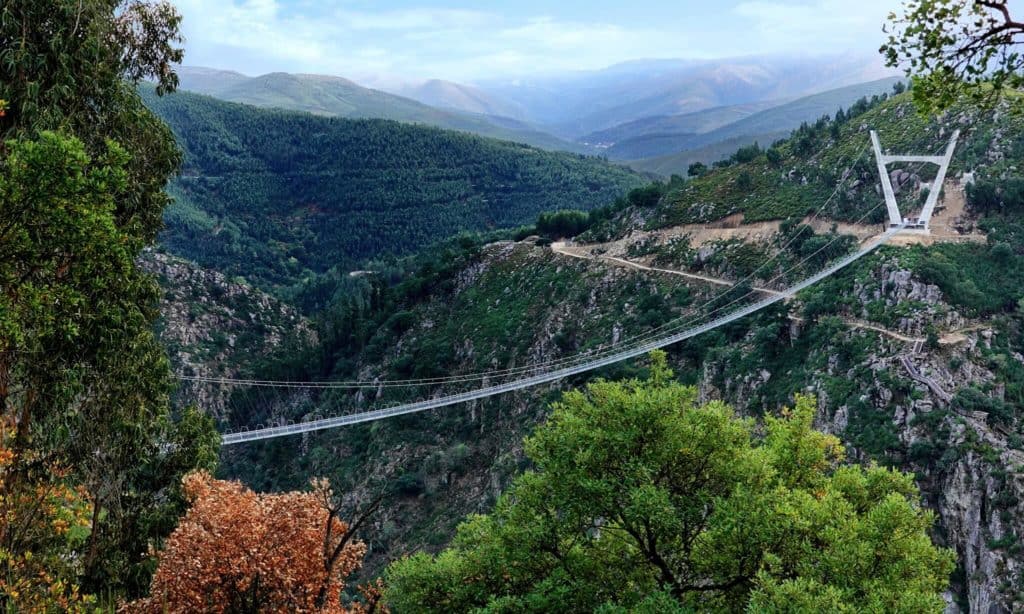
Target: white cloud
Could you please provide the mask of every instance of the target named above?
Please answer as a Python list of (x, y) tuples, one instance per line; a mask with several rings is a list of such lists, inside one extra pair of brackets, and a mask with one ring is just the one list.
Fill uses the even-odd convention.
[(404, 73), (409, 76), (467, 79), (493, 75), (494, 71), (532, 71), (539, 65), (548, 69), (595, 68), (617, 61), (623, 53), (629, 53), (637, 40), (650, 42), (652, 33), (633, 32), (613, 24), (560, 21), (550, 17), (514, 19), (483, 11), (443, 9), (410, 9), (369, 12), (342, 8), (317, 15), (304, 11), (287, 10), (278, 0), (251, 0), (216, 2), (205, 0), (177, 0), (177, 4), (184, 17), (183, 28), (187, 38), (187, 64), (234, 68), (250, 73), (281, 70), (352, 75), (367, 72)]
[(338, 4), (309, 0), (174, 0), (183, 14), (187, 64), (236, 69), (251, 74), (274, 71), (329, 73), (367, 80), (372, 76), (467, 80), (548, 71), (599, 68), (629, 59), (659, 57), (703, 57), (793, 50), (795, 41), (814, 41), (814, 51), (834, 51), (841, 45), (863, 49), (877, 48), (877, 42), (863, 39), (878, 32), (885, 15), (898, 0), (746, 0), (688, 21), (663, 17), (622, 22), (601, 13), (563, 16), (529, 14), (526, 10), (500, 10), (485, 2), (476, 10), (445, 8), (378, 8), (383, 3), (355, 0)]
[(480, 11), (455, 10), (451, 9), (408, 9), (387, 11), (377, 13), (342, 11), (335, 12), (333, 16), (353, 30), (424, 30), (473, 28), (486, 26), (494, 21), (494, 16)]
[(750, 21), (751, 28), (764, 38), (776, 44), (797, 41), (807, 41), (811, 47), (806, 51), (815, 52), (815, 45), (827, 44), (832, 48), (854, 45), (865, 48), (876, 47), (882, 39), (881, 28), (889, 13), (900, 5), (898, 0), (817, 0), (796, 3), (766, 0), (754, 0), (738, 4), (733, 11), (735, 15)]
[(629, 38), (638, 39), (640, 33), (631, 33), (616, 25), (596, 23), (569, 23), (559, 22), (550, 17), (537, 17), (529, 20), (524, 24), (504, 29), (499, 33), (502, 39), (515, 43), (527, 43), (541, 48), (562, 49), (598, 45), (614, 45), (626, 42)]

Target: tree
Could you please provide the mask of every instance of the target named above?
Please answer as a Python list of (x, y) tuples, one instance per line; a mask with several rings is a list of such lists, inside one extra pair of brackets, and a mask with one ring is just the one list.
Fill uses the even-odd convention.
[[(52, 555), (76, 562), (77, 578), (62, 578), (67, 585), (81, 583), (86, 592), (136, 592), (148, 585), (147, 550), (170, 530), (167, 521), (180, 513), (180, 475), (198, 466), (211, 467), (216, 457), (217, 436), (209, 420), (193, 414), (171, 415), (168, 404), (169, 364), (152, 331), (158, 290), (153, 280), (135, 269), (135, 257), (155, 239), (168, 198), (162, 188), (181, 160), (171, 132), (143, 106), (135, 88), (139, 79), (154, 76), (162, 90), (171, 90), (177, 82), (170, 65), (181, 60), (177, 30), (179, 18), (171, 4), (107, 0), (40, 0), (0, 3), (0, 139), (0, 372), (0, 417), (14, 429), (8, 446), (12, 456), (0, 490), (17, 493), (56, 486), (39, 467), (58, 467), (64, 472), (60, 482), (83, 496), (91, 507), (86, 543)], [(68, 547), (38, 534), (28, 551)], [(9, 569), (9, 561), (0, 561), (0, 575)]]
[(736, 185), (739, 190), (744, 191), (749, 191), (753, 186), (753, 179), (749, 171), (743, 170), (736, 176)]
[(689, 165), (687, 173), (689, 177), (699, 177), (704, 175), (707, 171), (707, 166), (700, 162), (694, 162)]
[(590, 219), (587, 212), (574, 210), (560, 210), (560, 211), (540, 213), (536, 225), (538, 233), (552, 238), (573, 237), (585, 231), (590, 225)]
[(904, 66), (912, 81), (913, 98), (918, 108), (927, 113), (941, 112), (965, 95), (977, 102), (990, 103), (1006, 90), (1018, 90), (1024, 87), (1024, 58), (1018, 46), (1024, 39), (1024, 22), (1015, 20), (1011, 14), (1008, 0), (909, 0), (904, 3), (902, 16), (892, 12), (889, 16), (890, 25), (885, 28), (890, 38), (880, 49), (890, 67)]
[[(43, 463), (34, 467), (33, 480), (19, 483), (16, 488), (0, 488), (0, 607), (5, 611), (86, 611), (92, 600), (81, 593), (76, 581), (81, 569), (80, 561), (64, 554), (82, 547), (86, 541), (89, 533), (91, 506), (84, 492), (68, 483), (66, 470), (56, 465)], [(10, 447), (17, 427), (6, 417), (0, 424), (0, 484), (6, 484), (15, 466), (16, 455)]]
[(325, 481), (314, 480), (312, 492), (295, 492), (267, 495), (253, 493), (239, 483), (213, 479), (207, 472), (197, 472), (184, 478), (184, 490), (192, 505), (159, 554), (159, 565), (153, 579), (150, 596), (126, 605), (126, 612), (200, 612), (312, 611), (361, 613), (376, 610), (380, 590), (375, 586), (361, 588), (367, 603), (356, 603), (346, 610), (340, 601), (345, 579), (361, 566), (367, 546), (353, 537), (355, 529), (338, 518), (334, 498)]
[(460, 526), (452, 546), (434, 557), (421, 553), (393, 563), (387, 571), (387, 600), (396, 612), (486, 611), (699, 611), (780, 609), (797, 594), (805, 611), (941, 611), (942, 595), (953, 567), (953, 553), (934, 547), (927, 534), (934, 516), (920, 507), (912, 476), (882, 468), (844, 465), (845, 452), (835, 437), (812, 430), (815, 399), (798, 395), (795, 407), (765, 420), (763, 439), (750, 419), (740, 419), (720, 401), (698, 405), (696, 389), (673, 383), (662, 354), (654, 354), (649, 380), (620, 383), (597, 382), (582, 392), (569, 392), (554, 407), (550, 420), (526, 441), (526, 452), (537, 468), (518, 477), (490, 515), (471, 516)]

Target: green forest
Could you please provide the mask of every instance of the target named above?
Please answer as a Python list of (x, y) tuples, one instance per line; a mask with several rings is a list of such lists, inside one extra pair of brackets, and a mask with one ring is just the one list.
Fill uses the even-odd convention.
[(383, 120), (352, 120), (261, 109), (183, 92), (158, 98), (151, 87), (142, 88), (147, 105), (171, 127), (185, 156), (180, 174), (169, 188), (176, 201), (168, 208), (161, 242), (172, 252), (234, 276), (243, 276), (263, 286), (286, 285), (333, 267), (357, 268), (365, 259), (406, 254), (460, 232), (516, 227), (533, 221), (540, 212), (564, 209), (592, 210), (647, 182), (638, 174), (596, 158), (553, 152), (462, 133)]

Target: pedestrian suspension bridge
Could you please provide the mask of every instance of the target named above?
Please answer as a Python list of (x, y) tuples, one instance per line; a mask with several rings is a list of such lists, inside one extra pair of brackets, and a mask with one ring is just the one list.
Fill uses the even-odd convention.
[[(390, 418), (468, 402), (544, 384), (618, 363), (708, 332), (791, 298), (799, 292), (845, 268), (888, 242), (900, 232), (928, 233), (928, 225), (959, 136), (958, 131), (954, 133), (942, 156), (896, 156), (883, 154), (877, 134), (872, 131), (871, 138), (889, 218), (888, 228), (869, 242), (804, 279), (754, 302), (746, 302), (762, 294), (754, 289), (724, 304), (717, 296), (697, 308), (695, 315), (676, 318), (632, 339), (627, 339), (570, 357), (513, 368), (435, 378), (396, 380), (293, 382), (178, 375), (177, 379), (202, 385), (312, 390), (376, 390), (399, 387), (472, 386), (468, 391), (437, 395), (423, 400), (291, 423), (286, 422), (225, 433), (221, 442), (227, 445), (268, 439)], [(939, 168), (922, 211), (918, 217), (903, 217), (898, 209), (887, 165), (894, 162), (936, 164)], [(774, 277), (770, 283), (786, 279), (787, 273), (797, 269), (831, 246), (838, 237)], [(733, 287), (739, 287), (770, 265), (799, 235), (795, 235), (770, 258)], [(836, 197), (851, 173), (848, 169), (832, 193), (812, 217), (820, 216)], [(864, 214), (859, 223), (866, 220), (884, 203), (880, 203)], [(867, 150), (865, 145), (851, 169)]]

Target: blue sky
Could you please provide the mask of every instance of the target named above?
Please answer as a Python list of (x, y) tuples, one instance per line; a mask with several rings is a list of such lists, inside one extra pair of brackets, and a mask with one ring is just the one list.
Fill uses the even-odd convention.
[(173, 0), (184, 16), (183, 29), (186, 39), (186, 64), (237, 70), (251, 75), (274, 71), (326, 73), (369, 81), (395, 79), (438, 78), (465, 81), (512, 77), (540, 72), (595, 69), (635, 58), (705, 58), (768, 54), (874, 53), (883, 39), (881, 27), (888, 13), (899, 7), (899, 0), (584, 0), (493, 2), (387, 0)]

